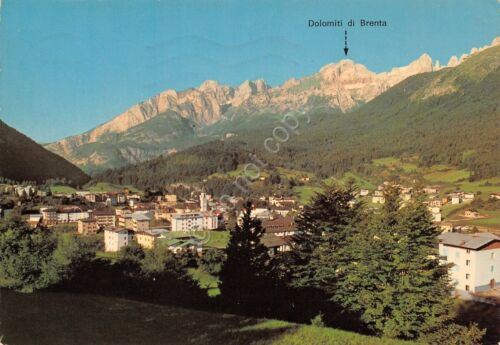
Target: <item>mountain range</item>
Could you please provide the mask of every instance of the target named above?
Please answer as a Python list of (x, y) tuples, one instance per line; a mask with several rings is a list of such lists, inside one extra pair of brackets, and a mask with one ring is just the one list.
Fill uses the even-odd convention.
[[(471, 55), (454, 68), (442, 68), (436, 71), (411, 76), (349, 113), (335, 112), (328, 108), (320, 108), (309, 111), (311, 122), (306, 126), (302, 123), (299, 133), (292, 135), (276, 154), (266, 151), (263, 144), (266, 137), (272, 137), (273, 128), (280, 124), (280, 117), (273, 117), (266, 113), (255, 117), (259, 121), (240, 121), (236, 127), (234, 122), (230, 128), (237, 134), (195, 146), (173, 155), (161, 156), (155, 159), (121, 168), (108, 170), (94, 176), (95, 180), (126, 184), (132, 184), (140, 188), (161, 188), (170, 183), (207, 181), (222, 188), (232, 188), (234, 180), (214, 182), (214, 178), (206, 179), (214, 173), (231, 172), (243, 164), (254, 162), (248, 154), (255, 154), (268, 170), (278, 167), (313, 172), (317, 177), (325, 178), (352, 170), (364, 174), (370, 174), (372, 159), (392, 156), (410, 160), (425, 166), (444, 164), (463, 168), (472, 172), (472, 179), (477, 180), (500, 175), (500, 161), (497, 156), (500, 151), (500, 46), (494, 46)], [(225, 127), (219, 123), (212, 126), (221, 129)], [(218, 190), (222, 193), (233, 192), (226, 190)]]
[(206, 81), (198, 87), (178, 92), (174, 90), (167, 90), (145, 101), (134, 106), (105, 123), (85, 133), (69, 137), (47, 145), (46, 148), (70, 161), (90, 173), (143, 161), (165, 154), (172, 153), (219, 138), (230, 132), (232, 127), (237, 127), (241, 121), (248, 121), (256, 115), (265, 113), (271, 115), (282, 114), (288, 111), (310, 111), (321, 108), (342, 112), (348, 112), (366, 103), (398, 83), (410, 76), (439, 69), (439, 66), (433, 66), (432, 59), (426, 53), (407, 66), (395, 68), (388, 72), (376, 73), (369, 71), (366, 67), (351, 60), (344, 60), (324, 66), (318, 73), (299, 79), (291, 79), (276, 87), (270, 87), (264, 80), (246, 81), (237, 87), (222, 85), (212, 80)]
[(49, 179), (60, 179), (71, 185), (80, 186), (89, 181), (90, 177), (83, 173), (80, 169), (59, 156), (47, 150), (26, 136), (13, 129), (0, 120), (0, 177), (20, 182), (25, 181), (33, 181), (42, 183)]

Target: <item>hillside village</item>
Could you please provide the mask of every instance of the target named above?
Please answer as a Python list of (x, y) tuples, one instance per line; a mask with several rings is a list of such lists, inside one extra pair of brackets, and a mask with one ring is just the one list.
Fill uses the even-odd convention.
[[(100, 191), (80, 190), (55, 192), (32, 185), (1, 184), (0, 189), (4, 209), (0, 209), (0, 215), (6, 217), (14, 206), (23, 209), (23, 219), (33, 227), (40, 224), (56, 231), (72, 232), (82, 236), (99, 236), (105, 256), (112, 257), (125, 247), (134, 243), (146, 250), (152, 249), (157, 243), (175, 253), (190, 251), (200, 256), (209, 248), (222, 249), (226, 246), (231, 228), (241, 221), (244, 198), (233, 197), (222, 200), (203, 192), (191, 193), (190, 197), (182, 199), (175, 194), (156, 194), (146, 196), (140, 191), (127, 188), (117, 191)], [(456, 283), (456, 293), (469, 299), (469, 293), (478, 293), (500, 288), (500, 236), (494, 233), (496, 229), (466, 225), (455, 221), (451, 222), (443, 216), (442, 210), (444, 206), (461, 207), (460, 219), (479, 219), (484, 216), (471, 206), (476, 198), (475, 193), (456, 191), (441, 196), (438, 186), (428, 185), (420, 189), (410, 186), (385, 181), (374, 189), (360, 188), (357, 195), (358, 200), (368, 204), (375, 213), (379, 206), (385, 203), (385, 189), (394, 187), (398, 189), (402, 205), (419, 195), (423, 195), (433, 221), (441, 232), (439, 248), (441, 258), (452, 265), (450, 273)], [(291, 251), (293, 239), (297, 234), (295, 220), (304, 206), (296, 197), (266, 196), (256, 200), (251, 215), (261, 221), (266, 233), (260, 240), (268, 249), (270, 255)], [(493, 192), (488, 197), (493, 204), (500, 199), (500, 193)], [(450, 251), (458, 254), (449, 255)]]

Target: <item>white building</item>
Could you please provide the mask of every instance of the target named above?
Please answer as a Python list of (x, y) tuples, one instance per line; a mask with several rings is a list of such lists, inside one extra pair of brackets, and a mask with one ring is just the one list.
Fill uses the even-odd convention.
[(172, 227), (172, 231), (180, 231), (203, 230), (213, 230), (218, 228), (218, 217), (210, 212), (192, 212), (188, 213), (177, 213), (172, 215), (171, 220)]
[(107, 252), (115, 252), (119, 251), (123, 247), (129, 245), (134, 238), (134, 233), (132, 230), (121, 228), (109, 228), (105, 230), (104, 234), (105, 250)]
[(490, 233), (480, 233), (468, 234), (448, 232), (440, 235), (439, 253), (442, 260), (453, 265), (450, 269), (450, 276), (456, 284), (455, 288), (458, 293), (485, 291), (496, 287), (500, 287), (500, 237)]
[(434, 222), (441, 222), (442, 220), (442, 216), (440, 207), (433, 206), (429, 206), (431, 207), (428, 207), (429, 211), (430, 211)]
[(203, 192), (200, 195), (200, 211), (203, 212), (207, 212), (208, 210), (208, 205), (210, 197), (210, 196)]

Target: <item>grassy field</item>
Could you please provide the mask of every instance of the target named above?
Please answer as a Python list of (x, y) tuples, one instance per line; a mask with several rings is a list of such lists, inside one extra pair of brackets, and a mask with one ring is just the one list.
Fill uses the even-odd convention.
[(400, 159), (392, 157), (385, 157), (387, 158), (382, 158), (373, 160), (373, 165), (380, 167), (383, 167), (388, 168), (392, 170), (396, 170), (400, 169), (406, 173), (411, 173), (416, 172), (420, 169), (419, 168), (416, 164), (407, 162), (402, 162)]
[(496, 177), (492, 178), (476, 181), (472, 182), (466, 181), (459, 183), (459, 188), (466, 192), (481, 192), (484, 198), (488, 198), (490, 193), (500, 192), (500, 177)]
[(55, 194), (58, 193), (64, 193), (66, 194), (73, 193), (77, 192), (75, 191), (77, 190), (69, 186), (61, 185), (55, 185), (50, 187), (51, 192)]
[(462, 204), (452, 204), (450, 203), (445, 205), (441, 208), (442, 212), (442, 216), (445, 218), (449, 216), (456, 211), (464, 207), (466, 205)]
[(4, 343), (21, 345), (32, 344), (35, 338), (38, 345), (95, 344), (134, 344), (151, 345), (163, 344), (178, 345), (185, 344), (200, 345), (213, 344), (236, 345), (285, 345), (305, 344), (380, 345), (396, 345), (413, 344), (408, 342), (371, 337), (330, 328), (322, 328), (266, 319), (261, 319), (162, 305), (158, 305), (116, 298), (83, 294), (44, 292), (33, 294), (21, 294), (2, 290), (2, 312), (0, 318)]
[(140, 190), (134, 187), (129, 185), (125, 186), (112, 184), (110, 183), (103, 182), (99, 182), (94, 185), (88, 187), (87, 189), (91, 192), (95, 193), (104, 192), (119, 192), (123, 191), (124, 188), (128, 188), (131, 192), (138, 193), (142, 192)]
[(226, 247), (229, 240), (229, 231), (199, 231), (193, 232), (177, 231), (173, 231), (168, 234), (173, 238), (183, 237), (190, 236), (195, 236), (200, 239), (203, 240), (207, 239), (209, 241), (205, 243), (205, 247), (217, 248), (221, 249)]
[(199, 286), (203, 289), (207, 289), (207, 292), (210, 297), (214, 297), (220, 294), (220, 291), (218, 287), (219, 281), (217, 277), (215, 277), (199, 268), (195, 269), (189, 269), (189, 273), (194, 280), (197, 281)]
[(432, 183), (437, 183), (441, 182), (450, 183), (454, 183), (459, 181), (468, 179), (470, 176), (470, 172), (466, 170), (459, 170), (452, 168), (444, 168), (446, 169), (434, 171), (424, 175), (423, 176), (426, 180)]
[(355, 181), (357, 187), (361, 188), (362, 189), (368, 189), (372, 190), (376, 188), (376, 185), (366, 178), (351, 172), (347, 172), (339, 179), (340, 178), (330, 177), (322, 181), (327, 185), (331, 185), (330, 186), (334, 184), (344, 185), (351, 179)]
[(496, 228), (500, 228), (500, 210), (491, 211), (487, 210), (481, 210), (480, 208), (479, 213), (484, 216), (486, 218), (474, 219), (467, 222), (474, 225), (483, 226), (487, 226), (487, 227), (491, 226)]
[(300, 203), (304, 204), (308, 204), (311, 200), (315, 193), (320, 192), (323, 190), (321, 187), (309, 186), (298, 186), (293, 188), (294, 193), (296, 194), (298, 198)]

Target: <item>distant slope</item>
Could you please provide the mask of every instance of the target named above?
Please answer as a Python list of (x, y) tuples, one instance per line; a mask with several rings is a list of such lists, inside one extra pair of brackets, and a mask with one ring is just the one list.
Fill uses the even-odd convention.
[(0, 120), (0, 177), (7, 178), (16, 181), (29, 181), (44, 182), (45, 180), (55, 178), (64, 179), (74, 185), (82, 185), (88, 181), (89, 177), (78, 168), (61, 157), (47, 150), (27, 137), (8, 126)]
[[(248, 152), (255, 152), (261, 160), (271, 165), (310, 171), (324, 177), (354, 169), (361, 171), (367, 168), (372, 159), (390, 156), (416, 156), (423, 165), (443, 163), (470, 169), (475, 179), (500, 175), (500, 55), (500, 45), (471, 56), (458, 66), (411, 77), (400, 83), (355, 111), (348, 114), (326, 112), (320, 113), (311, 113), (311, 126), (301, 126), (299, 135), (291, 135), (278, 154), (270, 154), (263, 149), (264, 138), (271, 136), (274, 127), (280, 125), (278, 117), (271, 121), (264, 121), (265, 127), (237, 131), (238, 136), (222, 142), (218, 141), (198, 146), (181, 153), (121, 169), (107, 171), (95, 178), (116, 183), (137, 184), (141, 187), (166, 185), (164, 183), (201, 179), (217, 171), (231, 171), (239, 163), (249, 163)], [(228, 147), (233, 155), (232, 164), (218, 164), (229, 159)], [(260, 115), (264, 120), (270, 117)]]

